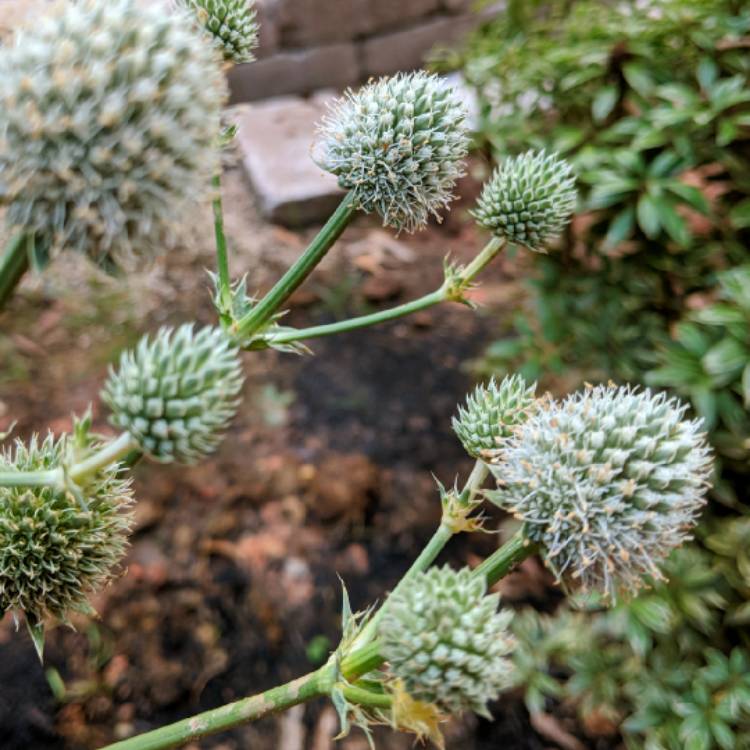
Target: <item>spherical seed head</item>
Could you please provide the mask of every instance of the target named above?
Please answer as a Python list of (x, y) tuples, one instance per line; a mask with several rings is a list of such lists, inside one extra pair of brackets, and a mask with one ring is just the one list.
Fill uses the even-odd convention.
[(712, 471), (712, 459), (699, 421), (685, 419), (686, 406), (661, 394), (624, 387), (590, 387), (557, 403), (548, 403), (529, 417), (503, 449), (499, 466), (492, 468), (501, 484), (496, 501), (527, 523), (528, 537), (542, 546), (547, 563), (556, 575), (580, 589), (601, 591), (611, 601), (620, 592), (635, 592), (643, 585), (645, 577), (659, 578), (658, 564), (688, 538), (702, 507)]
[(58, 5), (30, 29), (19, 31), (12, 46), (0, 48), (0, 199), (7, 204), (7, 219), (12, 226), (35, 231), (42, 244), (79, 250), (102, 263), (132, 264), (136, 258), (160, 251), (185, 218), (185, 208), (206, 192), (218, 164), (217, 136), (226, 89), (217, 57), (182, 11), (167, 13), (159, 3), (144, 3), (137, 0), (82, 0)]
[(488, 461), (494, 460), (499, 450), (507, 440), (526, 419), (536, 403), (536, 384), (529, 386), (521, 376), (515, 375), (503, 379), (499, 384), (492, 378), (488, 384), (478, 386), (467, 398), (465, 406), (459, 406), (458, 416), (453, 418), (453, 428), (466, 450), (472, 457)]
[(129, 433), (138, 441), (143, 452), (159, 462), (193, 463), (216, 449), (229, 422), (236, 414), (243, 377), (238, 351), (221, 329), (208, 327), (195, 333), (191, 325), (184, 325), (175, 332), (163, 327), (152, 340), (145, 336), (134, 350), (123, 353), (117, 370), (112, 370), (101, 397), (112, 409), (111, 424)]
[(259, 31), (254, 4), (251, 0), (182, 0), (182, 4), (191, 10), (204, 30), (215, 43), (224, 60), (235, 64), (249, 62), (254, 59), (252, 52), (258, 45), (258, 35)]
[(483, 577), (475, 578), (468, 567), (456, 572), (447, 567), (433, 568), (407, 581), (403, 589), (390, 597), (378, 629), (382, 644), (382, 653), (394, 674), (403, 681), (407, 692), (415, 699), (437, 705), (442, 710), (455, 715), (466, 709), (488, 716), (486, 704), (508, 686), (511, 667), (506, 657), (513, 647), (508, 626), (513, 614), (509, 611), (497, 611), (500, 596), (486, 594), (486, 584)]
[[(48, 615), (64, 621), (72, 611), (88, 612), (87, 596), (103, 587), (113, 576), (127, 546), (127, 537), (132, 521), (131, 507), (133, 500), (130, 484), (118, 476), (117, 466), (102, 470), (81, 489), (83, 502), (67, 491), (45, 487), (0, 487), (0, 616), (9, 611), (24, 612), (31, 624), (39, 623)], [(68, 455), (69, 438), (54, 439), (49, 435), (42, 443), (33, 438), (28, 446), (18, 441), (13, 451), (7, 450), (0, 455), (0, 471), (44, 471), (58, 468)]]
[(520, 156), (506, 159), (496, 170), (485, 186), (477, 204), (474, 214), (480, 225), (507, 241), (525, 246), (534, 251), (543, 251), (546, 243), (558, 235), (570, 221), (575, 207), (576, 199), (575, 181), (570, 165), (555, 154), (530, 151)]
[(355, 93), (350, 91), (333, 105), (319, 128), (316, 158), (321, 167), (337, 176), (341, 187), (353, 192), (357, 207), (366, 212), (376, 212), (382, 217), (384, 225), (411, 232), (423, 226), (453, 199), (452, 190), (457, 179), (464, 174), (463, 163), (469, 143), (465, 108), (442, 79), (423, 71), (377, 80)]

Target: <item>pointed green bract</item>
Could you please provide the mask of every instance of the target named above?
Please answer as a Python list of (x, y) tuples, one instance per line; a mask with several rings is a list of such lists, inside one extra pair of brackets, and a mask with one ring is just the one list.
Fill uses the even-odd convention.
[[(49, 616), (65, 622), (71, 612), (91, 612), (86, 597), (104, 586), (115, 573), (127, 546), (127, 537), (132, 521), (131, 507), (133, 500), (130, 482), (119, 477), (117, 466), (112, 466), (97, 473), (79, 490), (84, 502), (72, 492), (52, 487), (0, 487), (0, 615), (8, 611), (24, 613), (38, 651), (43, 645), (42, 621)], [(50, 435), (41, 443), (34, 437), (27, 446), (20, 442), (0, 456), (0, 471), (43, 471), (57, 468), (66, 463), (73, 451), (72, 440), (67, 436), (56, 440)]]
[(238, 350), (220, 328), (208, 327), (195, 332), (192, 325), (187, 324), (175, 330), (162, 328), (154, 338), (144, 337), (135, 349), (123, 353), (117, 370), (113, 369), (101, 396), (112, 410), (111, 424), (130, 433), (139, 443), (142, 451), (157, 461), (192, 463), (214, 451), (220, 442), (226, 427), (237, 411), (243, 376)]
[(543, 152), (529, 151), (520, 156), (506, 159), (495, 171), (485, 186), (473, 214), (480, 225), (510, 242), (522, 245), (534, 251), (543, 251), (547, 242), (559, 235), (571, 219), (576, 203), (575, 181), (570, 164), (554, 155)]
[(486, 704), (509, 686), (510, 664), (507, 658), (514, 644), (507, 630), (513, 613), (507, 610), (498, 612), (499, 594), (486, 594), (486, 583), (483, 577), (474, 577), (468, 567), (456, 572), (447, 566), (443, 568), (433, 568), (405, 582), (404, 586), (386, 601), (386, 609), (378, 629), (382, 645), (382, 653), (394, 675), (402, 681), (409, 694), (416, 700), (435, 704), (442, 710), (455, 715), (467, 709), (488, 716)]
[(181, 0), (181, 3), (191, 11), (207, 34), (214, 42), (225, 61), (235, 63), (245, 63), (254, 60), (252, 52), (258, 45), (258, 27), (253, 0)]
[(77, 250), (106, 265), (132, 265), (136, 258), (161, 252), (185, 218), (186, 208), (208, 193), (210, 180), (219, 163), (216, 141), (226, 86), (215, 55), (194, 29), (184, 10), (167, 13), (160, 3), (143, 3), (136, 0), (84, 0), (55, 5), (32, 26), (18, 32), (12, 45), (0, 47), (0, 181), (9, 225), (37, 235), (40, 247)]
[(488, 384), (478, 386), (467, 398), (465, 406), (459, 406), (458, 416), (453, 418), (452, 427), (470, 456), (489, 462), (493, 460), (504, 443), (526, 419), (536, 402), (536, 384), (529, 386), (520, 375), (506, 377), (498, 384), (493, 377)]
[(491, 467), (501, 486), (490, 498), (525, 522), (528, 538), (541, 545), (546, 562), (556, 575), (574, 587), (598, 591), (611, 600), (620, 592), (636, 592), (647, 578), (660, 578), (659, 564), (689, 537), (704, 503), (714, 463), (699, 421), (685, 419), (686, 406), (663, 394), (612, 386), (596, 386), (567, 397), (562, 403), (548, 402), (532, 414), (502, 449), (499, 464)]
[(453, 199), (452, 191), (457, 179), (464, 174), (463, 163), (469, 144), (465, 108), (448, 85), (436, 76), (418, 72), (379, 79), (356, 92), (350, 91), (333, 105), (319, 129), (316, 157), (321, 167), (337, 176), (342, 188), (352, 191), (358, 206), (362, 211), (379, 213), (384, 224), (399, 230), (414, 231), (422, 227)]

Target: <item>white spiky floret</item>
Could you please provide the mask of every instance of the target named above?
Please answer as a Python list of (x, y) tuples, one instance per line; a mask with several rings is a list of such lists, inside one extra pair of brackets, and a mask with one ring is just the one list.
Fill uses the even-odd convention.
[(210, 190), (210, 179), (218, 165), (217, 136), (226, 89), (217, 56), (183, 11), (168, 12), (158, 3), (144, 3), (137, 0), (82, 0), (54, 5), (34, 25), (19, 29), (11, 45), (0, 49), (0, 199), (6, 206), (9, 225), (36, 233), (40, 244), (83, 251), (98, 262), (123, 264), (162, 250), (185, 218), (185, 209)]
[(163, 327), (152, 339), (145, 335), (134, 350), (123, 352), (117, 371), (113, 368), (101, 396), (112, 410), (111, 422), (117, 427), (131, 434), (138, 442), (143, 452), (158, 461), (192, 463), (214, 451), (220, 442), (227, 425), (235, 415), (239, 404), (238, 396), (244, 380), (238, 350), (219, 327), (206, 327), (195, 333), (191, 324), (185, 324), (175, 331)]
[(500, 448), (526, 418), (536, 403), (536, 384), (530, 385), (519, 375), (504, 377), (499, 383), (493, 377), (488, 383), (480, 385), (467, 397), (465, 405), (458, 407), (458, 416), (453, 418), (452, 426), (467, 452), (474, 458), (491, 461), (495, 458)]
[[(5, 612), (23, 612), (31, 625), (39, 625), (48, 615), (66, 622), (71, 612), (89, 612), (87, 597), (104, 586), (114, 575), (127, 547), (127, 538), (132, 522), (132, 492), (129, 480), (121, 478), (117, 464), (100, 470), (80, 490), (83, 501), (68, 490), (50, 487), (0, 487), (0, 619)], [(41, 442), (35, 436), (27, 446), (18, 440), (13, 450), (7, 450), (0, 454), (0, 470), (25, 472), (46, 471), (59, 468), (68, 457), (71, 440), (66, 436), (56, 439), (50, 435)]]
[(252, 52), (258, 45), (259, 29), (253, 0), (178, 0), (181, 4), (188, 8), (195, 16), (207, 34), (214, 42), (225, 61), (237, 64), (249, 62), (255, 59)]
[(464, 172), (463, 163), (469, 144), (465, 107), (447, 83), (439, 77), (421, 71), (378, 79), (356, 92), (351, 91), (333, 104), (320, 126), (314, 157), (320, 166), (338, 177), (340, 186), (353, 193), (357, 207), (366, 212), (377, 212), (385, 225), (410, 232), (423, 227), (431, 216), (439, 217), (439, 212), (450, 203), (455, 182)]
[(712, 457), (699, 421), (686, 418), (686, 406), (664, 394), (632, 388), (600, 385), (572, 395), (561, 402), (549, 402), (530, 416), (502, 450), (500, 464), (492, 467), (500, 487), (491, 499), (526, 523), (528, 537), (541, 545), (545, 561), (558, 578), (577, 588), (599, 591), (613, 601), (619, 592), (634, 593), (648, 580), (660, 578), (659, 564), (689, 537), (703, 506), (712, 473)]
[(467, 709), (488, 717), (487, 703), (509, 686), (511, 666), (507, 656), (513, 648), (513, 640), (508, 631), (512, 610), (498, 610), (499, 594), (487, 594), (485, 577), (474, 576), (469, 568), (456, 571), (446, 566), (431, 569), (405, 581), (404, 586), (387, 600), (385, 612), (378, 628), (383, 656), (388, 661), (391, 672), (402, 681), (407, 692), (416, 700), (434, 704), (442, 710), (455, 715)]
[(575, 181), (570, 164), (555, 154), (549, 154), (544, 151), (529, 151), (521, 155), (505, 159), (485, 185), (473, 214), (480, 225), (512, 243), (519, 244), (540, 253), (549, 241), (558, 236), (570, 221), (576, 204), (576, 194)]

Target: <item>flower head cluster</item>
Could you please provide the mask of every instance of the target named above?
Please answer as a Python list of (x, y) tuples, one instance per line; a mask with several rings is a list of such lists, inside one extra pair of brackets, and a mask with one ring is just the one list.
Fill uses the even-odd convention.
[(136, 0), (82, 0), (58, 5), (31, 28), (18, 32), (13, 44), (0, 49), (0, 197), (6, 205), (9, 224), (35, 232), (41, 244), (80, 250), (101, 263), (122, 262), (159, 250), (180, 223), (185, 205), (206, 191), (218, 162), (217, 137), (226, 89), (216, 57), (182, 11), (167, 13), (159, 3), (143, 3)]
[(204, 30), (215, 43), (224, 60), (233, 63), (244, 63), (254, 60), (252, 50), (258, 46), (258, 27), (253, 0), (181, 0), (181, 3), (191, 10)]
[[(40, 624), (47, 615), (65, 621), (72, 611), (89, 611), (85, 598), (110, 580), (125, 551), (132, 519), (130, 509), (133, 499), (129, 482), (119, 477), (117, 465), (99, 471), (82, 489), (83, 502), (68, 491), (50, 487), (0, 487), (0, 615), (10, 611), (24, 612), (30, 624)], [(49, 435), (42, 443), (34, 437), (27, 447), (18, 441), (13, 451), (5, 451), (0, 457), (0, 471), (45, 471), (59, 468), (68, 456), (70, 437), (55, 440)]]
[(533, 413), (502, 450), (500, 465), (493, 468), (501, 487), (492, 499), (527, 523), (528, 537), (541, 545), (548, 565), (558, 577), (586, 590), (598, 590), (613, 600), (619, 591), (633, 592), (643, 585), (644, 577), (659, 578), (658, 564), (689, 537), (705, 499), (713, 463), (699, 422), (685, 419), (686, 407), (663, 394), (635, 390), (629, 387), (600, 386), (589, 388), (558, 403), (551, 403)]
[(512, 243), (521, 244), (534, 251), (543, 251), (546, 243), (558, 235), (570, 221), (576, 202), (575, 180), (570, 165), (553, 154), (530, 151), (518, 157), (506, 159), (496, 170), (483, 189), (474, 214), (480, 225)]
[(468, 453), (474, 458), (491, 461), (505, 442), (525, 420), (536, 403), (536, 385), (529, 386), (521, 376), (515, 375), (503, 379), (498, 385), (494, 378), (487, 384), (478, 386), (467, 398), (465, 406), (459, 406), (458, 416), (453, 418), (453, 428)]
[(465, 108), (446, 84), (435, 75), (418, 72), (378, 80), (336, 102), (320, 127), (317, 158), (321, 167), (337, 176), (342, 187), (353, 192), (357, 207), (367, 212), (378, 212), (385, 224), (399, 230), (413, 231), (420, 228), (452, 200), (452, 189), (463, 172), (462, 162), (467, 153), (468, 143)]
[(117, 371), (113, 369), (101, 396), (113, 411), (111, 420), (114, 425), (128, 432), (138, 441), (143, 452), (158, 461), (191, 463), (215, 450), (229, 421), (234, 417), (239, 403), (237, 397), (243, 382), (243, 374), (237, 350), (221, 329), (208, 327), (194, 333), (191, 325), (184, 325), (175, 332), (163, 327), (153, 339), (143, 337), (134, 351), (123, 352)]
[(467, 709), (488, 716), (486, 704), (508, 686), (511, 667), (506, 657), (514, 645), (507, 629), (513, 613), (506, 610), (498, 612), (499, 595), (486, 593), (486, 583), (483, 577), (475, 577), (467, 567), (457, 572), (447, 567), (433, 568), (406, 581), (405, 586), (389, 598), (379, 628), (383, 654), (395, 676), (402, 680), (407, 691), (415, 699), (435, 705), (452, 715)]

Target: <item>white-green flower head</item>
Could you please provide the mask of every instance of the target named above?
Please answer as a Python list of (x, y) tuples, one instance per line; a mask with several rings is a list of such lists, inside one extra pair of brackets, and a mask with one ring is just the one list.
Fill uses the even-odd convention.
[(341, 187), (353, 192), (358, 208), (366, 212), (376, 212), (382, 217), (384, 225), (411, 232), (424, 226), (431, 215), (439, 217), (439, 211), (448, 205), (453, 198), (452, 191), (457, 179), (464, 174), (463, 163), (469, 144), (465, 107), (442, 79), (425, 71), (379, 79), (356, 92), (350, 91), (333, 105), (320, 126), (315, 158), (321, 167), (337, 176)]
[(187, 323), (176, 330), (162, 328), (153, 339), (144, 336), (134, 350), (122, 353), (118, 370), (112, 369), (101, 396), (112, 410), (111, 424), (129, 433), (138, 441), (142, 451), (159, 462), (193, 463), (216, 449), (228, 424), (235, 415), (239, 404), (238, 395), (244, 381), (238, 350), (219, 327), (206, 327), (197, 332)]
[(255, 59), (252, 52), (258, 45), (259, 29), (253, 0), (180, 0), (196, 17), (201, 26), (214, 42), (225, 61), (236, 64), (249, 62)]
[(491, 497), (526, 523), (528, 537), (541, 545), (547, 564), (557, 576), (579, 589), (599, 591), (613, 601), (619, 592), (634, 593), (644, 584), (644, 578), (660, 578), (659, 564), (688, 538), (703, 505), (712, 471), (712, 458), (699, 422), (684, 418), (687, 407), (665, 395), (609, 385), (588, 388), (557, 403), (551, 402), (534, 412), (503, 448), (500, 465), (492, 467), (501, 488)]
[[(0, 617), (7, 612), (24, 612), (30, 624), (38, 626), (48, 615), (65, 622), (71, 612), (90, 612), (86, 597), (102, 588), (114, 575), (127, 547), (127, 538), (132, 522), (131, 506), (133, 501), (130, 483), (120, 477), (117, 466), (111, 466), (98, 472), (81, 490), (83, 501), (68, 491), (47, 487), (0, 487)], [(0, 455), (0, 471), (45, 471), (59, 468), (69, 455), (70, 439), (66, 437), (56, 440), (50, 435), (43, 442), (33, 438), (27, 446), (20, 442)]]
[(536, 403), (536, 384), (529, 386), (520, 375), (506, 377), (499, 383), (493, 378), (486, 384), (480, 385), (467, 398), (465, 406), (459, 406), (458, 416), (453, 418), (453, 428), (466, 450), (472, 457), (490, 462), (496, 457), (499, 450), (507, 440), (526, 419)]
[(529, 151), (520, 156), (506, 159), (495, 171), (484, 187), (474, 212), (475, 217), (480, 225), (509, 242), (522, 245), (534, 251), (542, 252), (548, 242), (560, 234), (572, 217), (576, 202), (575, 179), (570, 165), (555, 154), (548, 154), (543, 151)]
[(160, 3), (144, 3), (137, 0), (83, 0), (58, 4), (30, 28), (18, 32), (11, 46), (0, 48), (0, 198), (6, 205), (9, 224), (33, 231), (46, 246), (81, 250), (99, 262), (124, 264), (159, 251), (185, 218), (185, 208), (204, 193), (218, 164), (217, 136), (226, 89), (217, 57), (187, 17), (186, 11), (166, 12)]
[(434, 704), (451, 715), (470, 710), (488, 717), (487, 702), (495, 699), (502, 690), (509, 686), (511, 669), (508, 657), (514, 643), (507, 630), (513, 613), (506, 610), (498, 611), (499, 595), (486, 593), (486, 583), (483, 577), (474, 577), (468, 568), (457, 571), (447, 567), (433, 568), (408, 580), (402, 590), (394, 593), (387, 601), (385, 612), (378, 629), (382, 645), (382, 653), (395, 676), (402, 680), (408, 693), (415, 699)]

